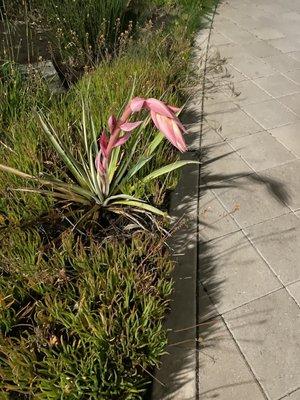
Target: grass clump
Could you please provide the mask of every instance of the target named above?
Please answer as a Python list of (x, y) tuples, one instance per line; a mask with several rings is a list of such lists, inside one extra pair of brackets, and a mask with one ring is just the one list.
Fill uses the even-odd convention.
[(36, 9), (39, 13), (43, 22), (49, 26), (49, 37), (52, 49), (55, 55), (60, 60), (60, 68), (63, 68), (66, 76), (71, 81), (80, 75), (83, 69), (95, 65), (108, 54), (116, 54), (120, 45), (122, 40), (126, 40), (125, 36), (130, 35), (132, 29), (133, 19), (138, 18), (130, 9), (130, 1), (126, 0), (105, 0), (97, 1), (93, 0), (81, 1), (65, 0), (60, 2), (55, 0), (34, 0), (32, 3), (32, 8)]
[[(169, 296), (172, 290), (171, 272), (173, 267), (164, 241), (167, 226), (158, 221), (145, 232), (140, 227), (109, 215), (82, 229), (74, 229), (56, 201), (36, 193), (15, 192), (15, 188), (23, 184), (20, 178), (0, 172), (0, 399), (63, 399), (138, 400), (142, 398), (151, 380), (151, 375), (166, 347), (166, 330), (162, 324), (169, 305)], [(132, 11), (137, 17), (133, 36), (126, 43), (126, 51), (116, 51), (114, 57), (94, 58), (82, 77), (64, 94), (50, 94), (42, 78), (37, 74), (32, 74), (24, 80), (17, 66), (11, 63), (4, 64), (1, 71), (0, 90), (1, 117), (0, 122), (0, 164), (5, 164), (31, 174), (50, 173), (60, 177), (67, 171), (49, 145), (33, 111), (37, 109), (43, 112), (74, 155), (82, 148), (80, 129), (83, 99), (100, 135), (100, 128), (106, 126), (109, 115), (123, 107), (133, 87), (135, 96), (162, 98), (169, 104), (182, 106), (192, 39), (192, 33), (212, 3), (205, 0), (152, 0), (151, 5), (151, 19), (141, 2), (130, 2), (120, 32), (125, 29)], [(139, 176), (125, 190), (163, 210), (167, 208), (168, 192), (176, 186), (178, 175), (174, 172), (141, 186)], [(157, 149), (155, 156), (145, 167), (142, 175), (177, 159), (178, 155), (167, 142), (163, 140)], [(149, 125), (136, 150), (133, 165), (156, 132)], [(78, 61), (84, 53), (87, 42), (83, 41), (78, 48)], [(90, 29), (78, 22), (74, 26), (74, 31), (83, 32)], [(69, 56), (77, 60), (75, 46)], [(95, 53), (101, 53), (94, 42)]]
[[(155, 237), (137, 233), (131, 238), (108, 238), (100, 244), (95, 240), (76, 239), (72, 233), (65, 233), (60, 246), (44, 251), (39, 235), (35, 232), (17, 230), (10, 237), (2, 238), (1, 259), (7, 260), (7, 249), (13, 250), (13, 256), (9, 252), (9, 262), (3, 264), (0, 282), (1, 293), (0, 314), (1, 327), (0, 346), (0, 386), (2, 393), (19, 394), (41, 399), (57, 398), (124, 399), (140, 399), (145, 383), (151, 379), (145, 371), (150, 371), (163, 351), (166, 343), (166, 333), (162, 326), (162, 322), (171, 288), (170, 273), (173, 265), (166, 258), (165, 252)], [(146, 263), (143, 259), (145, 246), (149, 251)]]
[(39, 73), (33, 69), (29, 69), (26, 74), (20, 68), (15, 62), (7, 61), (0, 66), (0, 107), (1, 111), (0, 120), (0, 134), (4, 135), (7, 128), (19, 120), (21, 116), (25, 116), (31, 113), (33, 104), (37, 107), (41, 106), (46, 107), (49, 103), (50, 97), (51, 95), (49, 89)]

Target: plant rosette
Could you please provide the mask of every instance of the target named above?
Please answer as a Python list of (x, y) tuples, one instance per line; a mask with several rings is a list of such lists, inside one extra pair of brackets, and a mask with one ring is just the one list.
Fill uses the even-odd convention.
[[(20, 188), (14, 190), (39, 193), (48, 196), (52, 196), (68, 204), (78, 204), (86, 210), (80, 222), (94, 215), (104, 208), (117, 213), (132, 216), (136, 213), (144, 213), (150, 216), (154, 215), (167, 216), (163, 211), (140, 198), (124, 193), (124, 188), (142, 169), (155, 155), (157, 148), (162, 141), (164, 137), (181, 152), (185, 152), (187, 148), (183, 135), (187, 131), (178, 118), (179, 108), (168, 105), (157, 99), (135, 97), (128, 102), (119, 119), (112, 115), (108, 119), (108, 132), (104, 129), (99, 138), (92, 120), (90, 122), (91, 129), (88, 129), (85, 106), (82, 104), (82, 120), (83, 152), (78, 151), (79, 157), (75, 157), (59, 137), (50, 123), (42, 115), (38, 114), (40, 122), (50, 142), (69, 173), (69, 182), (62, 180), (48, 174), (33, 176), (11, 167), (0, 164), (0, 170), (14, 174), (26, 180), (35, 181), (40, 187)], [(190, 160), (179, 160), (159, 168), (139, 178), (144, 184), (163, 175), (167, 174), (186, 165), (199, 162)], [(143, 153), (139, 157), (137, 161), (132, 163), (138, 147), (140, 137), (149, 121), (152, 120), (158, 131)], [(148, 111), (148, 115), (142, 120), (136, 121), (131, 121), (133, 114), (139, 113), (143, 110)], [(129, 149), (122, 151), (125, 143), (131, 141)], [(124, 210), (130, 208), (129, 214)]]

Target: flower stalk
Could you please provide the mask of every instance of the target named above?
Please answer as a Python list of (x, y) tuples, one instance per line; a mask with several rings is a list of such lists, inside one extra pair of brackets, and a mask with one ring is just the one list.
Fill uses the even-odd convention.
[[(149, 111), (154, 124), (175, 147), (182, 152), (186, 151), (187, 147), (182, 134), (187, 132), (179, 120), (176, 114), (180, 109), (176, 107), (168, 105), (159, 100), (151, 98), (147, 99), (138, 97), (134, 97), (126, 106), (122, 115), (118, 121), (114, 115), (109, 116), (108, 125), (110, 133), (109, 139), (104, 129), (99, 139), (99, 153), (97, 154), (95, 162), (98, 173), (102, 178), (103, 191), (107, 194), (109, 190), (108, 168), (113, 149), (124, 144), (130, 137), (132, 131), (142, 124), (143, 121), (129, 122), (132, 115), (144, 109)], [(126, 133), (120, 137), (122, 132)]]

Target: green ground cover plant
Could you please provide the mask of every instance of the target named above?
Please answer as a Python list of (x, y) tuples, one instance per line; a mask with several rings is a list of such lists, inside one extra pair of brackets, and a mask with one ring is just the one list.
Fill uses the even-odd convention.
[[(130, 222), (126, 217), (108, 212), (105, 216), (83, 226), (76, 226), (73, 209), (42, 193), (16, 191), (21, 187), (32, 188), (19, 176), (0, 170), (0, 399), (72, 399), (135, 400), (142, 399), (152, 379), (153, 372), (166, 348), (167, 338), (163, 320), (169, 306), (169, 297), (172, 290), (171, 272), (173, 267), (165, 241), (169, 234), (167, 222), (157, 217), (146, 223), (143, 218)], [(136, 15), (141, 15), (132, 38), (126, 42), (126, 47), (111, 58), (105, 57), (86, 69), (84, 75), (65, 94), (51, 94), (38, 72), (34, 71), (25, 78), (21, 76), (17, 65), (12, 61), (4, 63), (0, 72), (0, 163), (38, 177), (45, 173), (58, 179), (69, 178), (66, 167), (37, 117), (37, 112), (52, 125), (54, 131), (73, 157), (85, 152), (82, 120), (84, 103), (87, 122), (91, 116), (99, 137), (103, 127), (109, 128), (108, 121), (110, 116), (120, 110), (135, 96), (162, 99), (165, 103), (179, 106), (183, 105), (192, 35), (203, 17), (211, 8), (212, 2), (188, 0), (152, 0), (151, 5), (151, 18), (145, 14), (145, 7), (137, 8)], [(141, 179), (153, 171), (178, 160), (178, 152), (165, 140), (159, 140), (154, 156), (146, 162), (124, 189), (127, 195), (132, 195), (163, 212), (167, 211), (167, 196), (177, 183), (178, 175), (176, 171), (162, 175), (141, 185)], [(143, 131), (129, 166), (135, 165), (158, 134), (151, 122), (143, 125)], [(140, 127), (123, 147), (130, 149)], [(125, 211), (130, 214), (132, 210), (129, 204)]]

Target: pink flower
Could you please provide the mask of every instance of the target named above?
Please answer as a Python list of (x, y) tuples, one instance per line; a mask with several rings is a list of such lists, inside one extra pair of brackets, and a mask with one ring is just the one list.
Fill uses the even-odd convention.
[(175, 113), (181, 110), (176, 107), (170, 106), (159, 100), (153, 98), (145, 99), (137, 97), (131, 100), (130, 107), (132, 112), (138, 112), (143, 108), (149, 110), (153, 121), (158, 130), (162, 132), (165, 136), (179, 151), (184, 152), (188, 149), (182, 134), (187, 132), (186, 130), (179, 120)]
[[(141, 125), (142, 121), (132, 122), (123, 122), (120, 120), (118, 121), (113, 115), (109, 117), (108, 124), (110, 133), (110, 137), (107, 136), (105, 130), (103, 130), (98, 140), (100, 150), (96, 157), (95, 161), (95, 165), (97, 170), (101, 175), (105, 174), (110, 157), (112, 149), (122, 145), (129, 139), (132, 131)], [(126, 132), (123, 136), (120, 136), (121, 131)]]
[[(143, 121), (131, 122), (129, 120), (133, 113), (139, 112), (143, 109), (149, 110), (152, 119), (155, 125), (176, 148), (182, 152), (186, 152), (187, 148), (185, 141), (182, 134), (187, 132), (186, 130), (179, 120), (176, 114), (181, 109), (168, 105), (161, 101), (153, 98), (146, 99), (138, 97), (134, 97), (125, 108), (122, 115), (119, 120), (113, 115), (110, 116), (108, 121), (109, 137), (104, 130), (99, 139), (99, 151), (96, 157), (95, 162), (96, 168), (100, 175), (106, 175), (111, 156), (112, 150), (117, 147), (122, 145), (130, 138), (131, 132), (139, 126), (140, 126)], [(127, 132), (124, 134), (121, 132)]]

